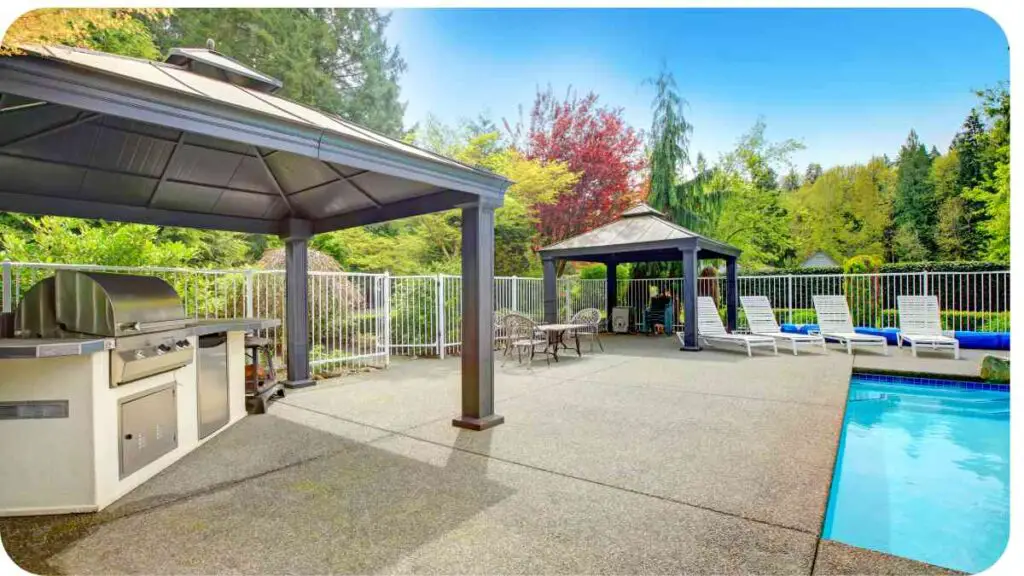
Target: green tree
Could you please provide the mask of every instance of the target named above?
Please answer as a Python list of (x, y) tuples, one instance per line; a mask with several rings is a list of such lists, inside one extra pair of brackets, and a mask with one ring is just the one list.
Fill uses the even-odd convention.
[(217, 51), (283, 81), (282, 95), (302, 103), (319, 108), (391, 136), (401, 136), (404, 104), (399, 101), (398, 77), (406, 67), (398, 51), (387, 43), (383, 35), (390, 18), (373, 9), (351, 8), (311, 9), (284, 8), (278, 9), (255, 8), (209, 9), (177, 9), (171, 16), (151, 26), (161, 49), (166, 51), (174, 47), (203, 47), (208, 39), (215, 39)]
[(932, 162), (930, 176), (934, 190), (935, 201), (939, 204), (938, 217), (935, 237), (936, 255), (941, 260), (968, 260), (975, 255), (980, 244), (980, 230), (975, 226), (971, 208), (961, 192), (961, 170), (964, 165), (960, 156), (960, 149), (953, 145), (948, 153), (937, 158)]
[(160, 55), (146, 22), (161, 20), (173, 11), (167, 9), (111, 8), (89, 8), (85, 9), (39, 9), (28, 12), (19, 17), (7, 30), (0, 46), (0, 55), (15, 51), (17, 45), (33, 43), (69, 45), (148, 59), (156, 59)]
[(986, 219), (981, 226), (982, 230), (986, 235), (986, 257), (994, 261), (1009, 260), (1010, 252), (1010, 101), (1008, 88), (1003, 85), (977, 92), (982, 101), (982, 108), (991, 126), (985, 136), (985, 145), (982, 151), (982, 173), (981, 182), (965, 194), (966, 198), (982, 203)]
[(881, 257), (886, 254), (885, 232), (890, 223), (892, 197), (896, 174), (881, 157), (875, 157), (865, 165), (838, 166), (825, 171), (813, 183), (805, 185), (784, 198), (791, 218), (791, 227), (799, 259), (804, 259), (820, 249), (830, 254), (847, 258), (857, 255), (870, 255)]
[(804, 177), (804, 184), (812, 184), (822, 175), (823, 171), (821, 165), (817, 163), (810, 163), (807, 168)]
[(791, 192), (800, 188), (801, 184), (800, 175), (796, 172), (795, 168), (791, 168), (783, 178), (781, 183), (781, 187), (784, 191)]
[(783, 266), (793, 261), (796, 254), (796, 247), (789, 225), (789, 214), (783, 202), (777, 176), (779, 167), (791, 167), (790, 156), (794, 151), (802, 149), (803, 145), (791, 139), (773, 143), (765, 137), (766, 123), (760, 118), (752, 128), (739, 139), (736, 148), (721, 159), (707, 184), (709, 189), (725, 191), (721, 213), (711, 236), (719, 240), (736, 245), (743, 250), (740, 260), (743, 265), (750, 268)]
[(951, 148), (957, 151), (958, 178), (957, 185), (958, 189), (972, 188), (980, 183), (983, 175), (983, 158), (986, 136), (983, 124), (977, 110), (972, 110), (964, 122), (960, 130), (954, 138)]
[(131, 224), (119, 224), (49, 216), (45, 217), (25, 219), (30, 231), (26, 232), (10, 229), (0, 232), (0, 259), (29, 262), (47, 262), (120, 266), (157, 266), (178, 267), (191, 265), (195, 262), (197, 247), (176, 240), (168, 241), (160, 238), (160, 228), (151, 225)]
[(934, 194), (934, 187), (930, 178), (931, 159), (925, 147), (920, 141), (915, 131), (911, 130), (906, 142), (902, 146), (897, 164), (897, 182), (893, 208), (893, 224), (903, 235), (905, 241), (912, 236), (924, 248), (926, 259), (932, 254), (934, 246), (934, 236), (937, 217), (937, 207)]
[(649, 143), (650, 152), (647, 202), (667, 215), (672, 220), (684, 226), (695, 229), (700, 228), (703, 219), (692, 195), (701, 193), (698, 186), (679, 186), (680, 175), (689, 163), (689, 138), (692, 128), (685, 118), (684, 110), (685, 100), (679, 95), (673, 75), (663, 70), (656, 79), (648, 79), (645, 83), (654, 85), (656, 93), (652, 106), (653, 117)]
[(914, 228), (909, 225), (904, 225), (897, 228), (892, 238), (892, 252), (895, 260), (903, 262), (916, 262), (925, 261), (930, 258), (930, 252)]

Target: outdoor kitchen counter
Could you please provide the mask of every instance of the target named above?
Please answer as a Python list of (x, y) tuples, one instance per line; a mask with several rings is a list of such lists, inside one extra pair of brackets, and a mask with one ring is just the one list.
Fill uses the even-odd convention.
[(278, 319), (248, 318), (233, 318), (229, 319), (212, 319), (200, 320), (190, 324), (192, 335), (200, 336), (222, 332), (261, 330), (278, 327), (282, 322)]
[[(103, 338), (58, 338), (44, 339), (22, 338), (2, 338), (0, 342), (0, 358), (45, 358), (66, 356), (85, 355), (110, 349), (113, 345), (114, 340)], [(200, 320), (190, 324), (186, 329), (191, 336), (200, 336), (224, 332), (244, 332), (254, 330), (263, 330), (280, 326), (281, 321), (277, 319), (245, 318), (234, 318), (232, 319), (212, 319)]]
[(85, 355), (106, 350), (113, 346), (113, 339), (97, 338), (90, 339), (76, 338), (34, 339), (24, 338), (5, 338), (0, 340), (0, 358), (45, 358), (65, 356)]

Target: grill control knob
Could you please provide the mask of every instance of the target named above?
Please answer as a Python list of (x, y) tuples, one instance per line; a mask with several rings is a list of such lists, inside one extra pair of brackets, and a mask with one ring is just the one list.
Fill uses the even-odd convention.
[(146, 357), (145, 353), (141, 350), (137, 350), (134, 352), (134, 356), (136, 360), (140, 360), (145, 358)]
[(177, 349), (184, 349), (189, 347), (190, 345), (188, 340), (183, 340), (176, 341), (175, 345)]
[(165, 344), (160, 344), (157, 348), (157, 354), (160, 355), (164, 354), (170, 351), (171, 351), (171, 347), (169, 345)]

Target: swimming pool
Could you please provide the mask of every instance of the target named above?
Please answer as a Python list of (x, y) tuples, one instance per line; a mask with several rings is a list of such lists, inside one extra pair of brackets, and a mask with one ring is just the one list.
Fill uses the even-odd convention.
[(1007, 386), (970, 386), (954, 382), (853, 375), (822, 537), (966, 572), (978, 572), (991, 566), (1001, 555), (1009, 535), (1009, 394)]

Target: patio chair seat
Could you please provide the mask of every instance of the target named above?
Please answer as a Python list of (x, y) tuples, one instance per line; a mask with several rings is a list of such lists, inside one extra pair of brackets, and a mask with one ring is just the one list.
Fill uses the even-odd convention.
[(900, 325), (900, 331), (897, 343), (901, 349), (904, 341), (911, 345), (912, 353), (916, 357), (919, 346), (935, 350), (944, 349), (953, 350), (954, 359), (959, 359), (959, 342), (956, 338), (947, 336), (942, 332), (939, 306), (937, 296), (898, 296), (898, 302)]
[(838, 341), (846, 346), (848, 354), (852, 354), (855, 345), (882, 346), (884, 355), (888, 355), (888, 340), (882, 336), (857, 333), (853, 325), (849, 309), (845, 296), (839, 295), (814, 295), (812, 299), (817, 316), (821, 335)]
[(807, 344), (821, 347), (823, 351), (828, 352), (824, 337), (819, 334), (807, 334), (783, 332), (775, 318), (771, 305), (767, 297), (763, 296), (744, 296), (740, 298), (751, 333), (755, 335), (766, 336), (781, 341), (790, 343), (793, 355), (798, 355), (798, 344)]
[[(774, 354), (778, 354), (776, 339), (766, 336), (747, 334), (732, 334), (727, 332), (712, 298), (705, 296), (698, 298), (698, 337), (709, 345), (714, 342), (726, 344), (738, 345), (746, 349), (748, 356), (752, 356), (752, 348), (761, 347), (771, 348)], [(677, 333), (680, 343), (685, 346), (683, 333)]]

